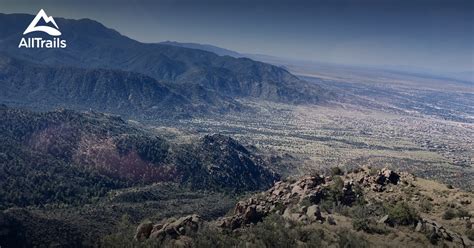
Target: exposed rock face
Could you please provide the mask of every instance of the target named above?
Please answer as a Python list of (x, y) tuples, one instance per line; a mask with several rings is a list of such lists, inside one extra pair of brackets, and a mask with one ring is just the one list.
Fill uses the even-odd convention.
[(323, 219), (320, 208), (316, 205), (309, 206), (306, 212), (307, 217), (308, 216), (310, 220), (313, 220), (322, 222), (324, 221), (324, 217)]
[[(245, 228), (262, 221), (268, 216), (280, 215), (287, 224), (308, 225), (305, 227), (313, 227), (321, 224), (323, 229), (326, 225), (339, 225), (344, 228), (350, 220), (353, 226), (355, 218), (365, 218), (369, 224), (365, 224), (367, 229), (361, 229), (369, 236), (378, 230), (366, 225), (384, 226), (388, 231), (396, 229), (401, 230), (402, 236), (413, 237), (406, 234), (406, 229), (411, 234), (421, 233), (434, 244), (441, 240), (448, 247), (470, 247), (470, 240), (457, 233), (455, 229), (450, 230), (433, 221), (421, 217), (415, 212), (415, 221), (420, 220), (415, 227), (411, 225), (398, 229), (401, 224), (394, 224), (393, 219), (402, 218), (398, 215), (405, 215), (404, 210), (397, 210), (394, 215), (391, 208), (386, 208), (381, 205), (396, 203), (400, 201), (414, 203), (412, 199), (403, 199), (404, 190), (419, 186), (412, 175), (405, 173), (396, 173), (388, 169), (384, 169), (374, 173), (367, 169), (353, 173), (348, 173), (341, 177), (307, 176), (295, 181), (280, 181), (267, 191), (257, 194), (245, 200), (240, 201), (236, 204), (232, 215), (224, 217), (209, 223), (211, 227), (226, 233), (232, 231), (236, 233), (242, 233)], [(198, 229), (200, 225), (198, 220), (188, 216), (175, 221), (169, 221), (155, 226), (151, 232), (150, 238), (160, 238), (169, 237), (184, 244), (190, 239), (188, 234)], [(340, 212), (328, 210), (327, 200), (331, 204), (345, 205), (353, 210), (368, 211), (360, 216), (341, 216)], [(363, 201), (358, 200), (363, 194)], [(354, 202), (359, 204), (353, 207)], [(374, 187), (378, 187), (374, 192)], [(416, 207), (412, 210), (416, 212)]]
[(341, 203), (345, 205), (350, 205), (354, 202), (356, 201), (357, 196), (354, 190), (353, 191), (354, 184), (353, 180), (348, 180), (350, 181), (345, 181), (344, 184), (342, 191), (342, 194)]
[[(162, 240), (166, 238), (173, 240), (179, 240), (186, 243), (183, 239), (183, 235), (187, 237), (192, 233), (197, 231), (199, 227), (202, 223), (200, 216), (194, 214), (188, 216), (182, 217), (176, 220), (170, 220), (163, 223), (158, 224), (154, 225), (148, 234), (149, 238), (158, 239)], [(136, 237), (140, 234), (139, 231), (140, 226), (138, 227)], [(147, 225), (146, 228), (141, 229), (149, 230), (150, 226)], [(184, 238), (188, 240), (191, 238)]]
[(431, 220), (425, 219), (421, 219), (417, 224), (415, 231), (424, 233), (429, 235), (430, 239), (435, 241), (436, 240), (443, 240), (451, 242), (456, 245), (454, 246), (456, 247), (466, 247), (466, 245), (462, 236), (458, 234), (451, 231), (445, 229), (443, 226), (436, 222)]
[(360, 173), (356, 178), (357, 182), (364, 187), (370, 187), (373, 191), (378, 192), (384, 192), (388, 185), (396, 185), (401, 182), (405, 184), (409, 184), (413, 182), (414, 176), (410, 174), (406, 173), (401, 173), (399, 174), (391, 170), (385, 168), (381, 170), (375, 175), (370, 175), (370, 173)]
[(379, 224), (384, 224), (389, 222), (389, 215), (386, 215), (384, 216), (377, 221)]
[(379, 184), (389, 183), (396, 184), (394, 185), (398, 184), (400, 177), (398, 174), (390, 170), (385, 168), (384, 170), (383, 168), (379, 174), (379, 177), (377, 181), (381, 181), (383, 182)]
[(137, 227), (135, 236), (135, 240), (141, 240), (149, 238), (151, 232), (153, 228), (153, 224), (150, 222), (144, 222), (146, 223), (142, 223)]
[[(236, 229), (248, 224), (259, 222), (266, 216), (272, 213), (280, 214), (287, 218), (297, 221), (306, 220), (322, 220), (321, 212), (312, 209), (316, 208), (319, 209), (318, 205), (314, 205), (307, 210), (304, 208), (298, 207), (300, 202), (308, 202), (313, 204), (318, 204), (323, 198), (325, 181), (323, 177), (317, 176), (307, 176), (293, 183), (279, 181), (269, 190), (245, 201), (238, 202), (234, 210), (234, 215), (230, 217), (225, 217), (220, 220), (220, 226), (224, 228)], [(311, 216), (307, 214), (308, 210), (314, 212), (310, 212)]]

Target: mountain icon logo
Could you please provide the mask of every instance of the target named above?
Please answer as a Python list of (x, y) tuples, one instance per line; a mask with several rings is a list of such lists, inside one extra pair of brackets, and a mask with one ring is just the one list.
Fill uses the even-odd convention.
[[(30, 24), (26, 29), (23, 34), (24, 35), (33, 32), (39, 31), (44, 32), (52, 36), (60, 36), (61, 34), (57, 25), (53, 17), (52, 16), (48, 16), (45, 11), (41, 9)], [(49, 23), (53, 24), (56, 28), (49, 26), (38, 26), (38, 22), (42, 19), (43, 19), (45, 23)]]

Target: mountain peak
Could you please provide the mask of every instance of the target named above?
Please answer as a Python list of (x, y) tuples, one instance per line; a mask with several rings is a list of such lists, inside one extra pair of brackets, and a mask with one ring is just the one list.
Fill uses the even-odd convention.
[[(274, 101), (316, 103), (322, 98), (318, 96), (320, 89), (317, 85), (305, 83), (284, 69), (271, 65), (244, 58), (237, 58), (226, 56), (219, 56), (211, 52), (177, 46), (173, 42), (153, 44), (146, 44), (131, 39), (93, 20), (87, 19), (74, 20), (70, 19), (56, 18), (57, 23), (61, 29), (61, 39), (67, 40), (67, 47), (63, 49), (17, 49), (18, 43), (26, 24), (31, 22), (32, 16), (28, 15), (2, 15), (0, 25), (0, 40), (1, 46), (0, 51), (12, 57), (53, 67), (69, 66), (89, 69), (94, 68), (99, 68), (134, 72), (146, 75), (166, 84), (173, 91), (183, 96), (197, 100), (201, 103), (218, 103), (222, 105), (236, 105), (233, 98), (251, 98)], [(190, 89), (201, 88), (206, 94), (197, 94)], [(206, 95), (207, 99), (199, 98)]]

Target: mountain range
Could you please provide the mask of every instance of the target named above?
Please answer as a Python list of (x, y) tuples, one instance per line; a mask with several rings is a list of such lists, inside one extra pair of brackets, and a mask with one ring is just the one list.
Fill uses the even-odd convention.
[[(26, 67), (34, 66), (39, 74), (47, 73), (50, 77), (41, 77), (39, 84), (49, 84), (61, 87), (54, 93), (59, 103), (65, 98), (70, 99), (64, 104), (87, 109), (94, 105), (94, 109), (111, 110), (115, 113), (124, 114), (113, 110), (112, 105), (143, 109), (142, 115), (160, 115), (168, 112), (179, 113), (184, 109), (186, 113), (199, 113), (196, 109), (213, 112), (217, 111), (238, 110), (242, 107), (235, 100), (241, 98), (246, 98), (289, 103), (318, 103), (323, 99), (324, 91), (317, 85), (306, 83), (282, 68), (246, 58), (235, 58), (228, 56), (220, 56), (211, 52), (165, 44), (152, 44), (142, 43), (129, 38), (95, 21), (87, 19), (76, 20), (55, 18), (62, 33), (61, 39), (68, 41), (65, 49), (33, 49), (17, 48), (21, 37), (49, 37), (41, 33), (35, 32), (23, 36), (22, 32), (34, 16), (23, 14), (0, 14), (0, 51), (5, 61), (16, 60), (15, 65), (4, 62), (1, 73), (4, 81), (11, 81), (11, 77), (18, 77), (12, 71), (22, 71), (9, 67), (22, 64)], [(51, 95), (39, 93), (47, 89), (27, 88), (35, 93), (28, 94), (26, 101), (49, 101)], [(84, 92), (78, 94), (77, 89), (89, 85), (88, 90), (101, 97), (85, 104)], [(14, 85), (2, 83), (2, 90), (19, 101), (24, 101), (15, 95)], [(25, 74), (22, 82), (35, 81), (35, 74)], [(109, 90), (106, 95), (101, 89)], [(72, 90), (71, 96), (66, 94)], [(4, 98), (4, 102), (12, 99)], [(131, 96), (128, 101), (125, 96)]]
[(159, 44), (169, 45), (188, 48), (202, 50), (214, 53), (220, 56), (228, 56), (236, 58), (240, 58), (244, 57), (251, 58), (245, 54), (242, 54), (238, 52), (231, 50), (212, 45), (208, 44), (193, 43), (187, 42), (167, 41), (163, 41), (165, 42), (160, 42)]

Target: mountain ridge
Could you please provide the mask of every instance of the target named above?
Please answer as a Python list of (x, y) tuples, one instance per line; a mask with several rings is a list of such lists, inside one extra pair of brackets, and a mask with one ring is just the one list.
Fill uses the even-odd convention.
[[(240, 104), (229, 98), (212, 95), (191, 100), (192, 95), (183, 96), (167, 85), (148, 76), (135, 72), (107, 69), (95, 69), (68, 67), (70, 66), (55, 67), (24, 61), (0, 54), (0, 100), (16, 106), (26, 106), (35, 107), (40, 103), (42, 109), (62, 107), (83, 110), (93, 109), (145, 120), (155, 119), (160, 117), (169, 118), (186, 118), (212, 112), (235, 110), (240, 109)], [(193, 92), (199, 95), (199, 88)]]
[[(201, 88), (209, 96), (222, 99), (231, 98), (252, 98), (272, 101), (294, 103), (319, 103), (322, 99), (323, 91), (320, 87), (306, 83), (282, 68), (245, 58), (234, 58), (226, 56), (219, 56), (211, 52), (162, 44), (141, 43), (122, 35), (118, 32), (90, 19), (75, 20), (60, 18), (55, 18), (62, 33), (61, 39), (67, 40), (68, 46), (64, 49), (19, 49), (17, 45), (22, 35), (23, 25), (27, 25), (32, 16), (20, 14), (9, 15), (0, 14), (0, 26), (4, 31), (0, 33), (0, 50), (9, 56), (28, 61), (56, 67), (61, 66), (68, 66), (84, 68), (95, 68), (119, 70), (137, 72), (151, 77), (163, 83), (183, 96), (199, 98), (191, 89)], [(40, 33), (34, 34), (43, 37)]]

